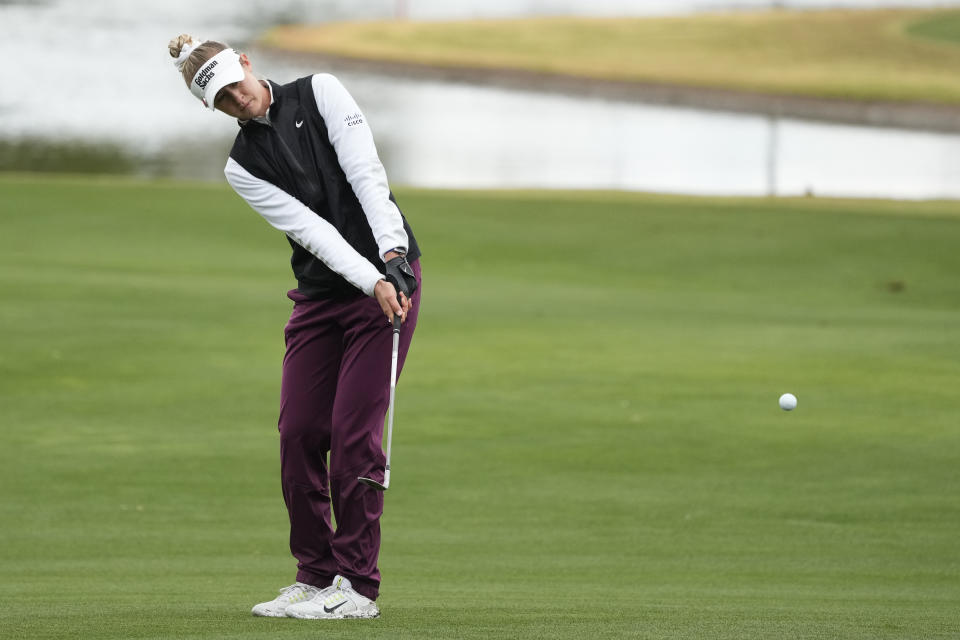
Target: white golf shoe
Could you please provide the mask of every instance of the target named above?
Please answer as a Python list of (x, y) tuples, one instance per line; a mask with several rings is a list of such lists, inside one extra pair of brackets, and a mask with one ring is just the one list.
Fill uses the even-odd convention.
[(379, 617), (380, 612), (376, 604), (371, 600), (353, 590), (349, 580), (339, 575), (334, 578), (331, 587), (318, 592), (311, 600), (294, 603), (286, 608), (286, 616), (304, 619), (333, 619), (362, 618), (366, 619)]
[(255, 605), (252, 609), (253, 616), (268, 617), (286, 617), (288, 607), (293, 604), (308, 601), (322, 591), (328, 591), (330, 588), (323, 590), (314, 586), (298, 582), (280, 590), (280, 595), (273, 600)]

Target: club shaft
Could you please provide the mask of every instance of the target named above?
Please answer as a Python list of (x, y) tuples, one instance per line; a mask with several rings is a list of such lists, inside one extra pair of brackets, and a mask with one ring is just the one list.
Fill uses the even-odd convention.
[(388, 413), (387, 442), (386, 453), (386, 464), (385, 469), (389, 474), (392, 439), (392, 435), (394, 416), (395, 399), (399, 346), (399, 330), (398, 323), (395, 322), (394, 326), (391, 362), (390, 383), (390, 391)]

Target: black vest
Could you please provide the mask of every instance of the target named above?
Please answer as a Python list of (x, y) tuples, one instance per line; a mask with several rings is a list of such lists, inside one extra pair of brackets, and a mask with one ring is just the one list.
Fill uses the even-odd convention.
[[(273, 102), (269, 110), (270, 125), (254, 121), (243, 122), (229, 156), (252, 175), (270, 183), (294, 197), (335, 227), (344, 239), (382, 273), (386, 271), (373, 234), (360, 204), (339, 163), (335, 149), (330, 142), (326, 125), (319, 113), (312, 85), (312, 75), (282, 86), (271, 82), (273, 93)], [(293, 251), (291, 265), (301, 293), (312, 299), (328, 298), (341, 299), (363, 296), (362, 292), (302, 247), (288, 238)], [(408, 237), (408, 261), (412, 262), (420, 256), (420, 250), (405, 217), (402, 224)], [(390, 200), (397, 203), (391, 191)]]

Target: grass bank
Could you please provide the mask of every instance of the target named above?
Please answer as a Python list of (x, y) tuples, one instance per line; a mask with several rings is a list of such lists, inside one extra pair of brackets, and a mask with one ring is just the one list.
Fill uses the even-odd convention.
[[(424, 250), (424, 297), (420, 324), (399, 390), (392, 480), (384, 520), (382, 619), (355, 624), (253, 619), (248, 608), (294, 578), (278, 476), (277, 408), (289, 272), (287, 243), (223, 185), (96, 179), (0, 178), (0, 600), (0, 628), (11, 638), (628, 638), (946, 638), (960, 635), (960, 507), (960, 429), (958, 425), (960, 214), (956, 203), (715, 199), (613, 194), (397, 192)], [(799, 395), (799, 409), (784, 414), (775, 401), (784, 390)]]
[(128, 152), (119, 147), (106, 144), (96, 144), (77, 141), (48, 141), (40, 139), (21, 139), (17, 140), (0, 140), (0, 172), (18, 171), (31, 172), (117, 174), (132, 174), (144, 163), (143, 159), (134, 157)]
[(709, 14), (684, 17), (595, 19), (565, 18), (447, 22), (373, 22), (277, 27), (264, 34), (262, 44), (292, 51), (324, 54), (354, 59), (444, 67), (452, 69), (503, 69), (590, 79), (728, 89), (777, 95), (960, 105), (960, 84), (956, 80), (956, 69), (960, 67), (960, 12), (945, 10), (832, 10), (803, 12), (782, 11)]

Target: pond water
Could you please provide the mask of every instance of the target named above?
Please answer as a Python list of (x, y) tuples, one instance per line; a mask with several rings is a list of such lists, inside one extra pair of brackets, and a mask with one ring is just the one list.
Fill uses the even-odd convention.
[[(336, 72), (364, 109), (374, 129), (381, 155), (392, 181), (424, 187), (492, 187), (597, 188), (717, 195), (815, 195), (909, 198), (960, 198), (960, 135), (839, 125), (624, 102), (344, 72)], [(286, 69), (289, 78), (310, 73), (307, 69)]]
[[(528, 187), (605, 188), (711, 194), (814, 194), (916, 198), (960, 198), (960, 135), (845, 126), (623, 102), (299, 66), (276, 56), (262, 55), (255, 59), (258, 71), (282, 83), (314, 71), (333, 70), (352, 91), (374, 127), (380, 152), (393, 182), (429, 187)], [(776, 5), (797, 7), (959, 4), (922, 2), (759, 1), (567, 0), (455, 2), (436, 0), (384, 0), (360, 4), (338, 0), (249, 0), (241, 13), (236, 2), (171, 0), (146, 5), (125, 0), (0, 1), (0, 24), (6, 26), (0, 49), (3, 59), (23, 61), (6, 65), (7, 81), (0, 86), (0, 139), (78, 140), (117, 145), (141, 155), (179, 157), (174, 174), (220, 179), (222, 160), (237, 127), (230, 119), (205, 112), (185, 89), (165, 50), (166, 40), (180, 32), (222, 39), (244, 48), (266, 26), (282, 22), (407, 16), (419, 19), (559, 14), (609, 15), (675, 13), (734, 7), (752, 8)]]

